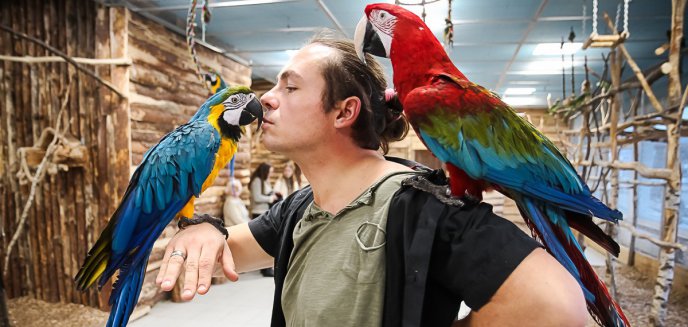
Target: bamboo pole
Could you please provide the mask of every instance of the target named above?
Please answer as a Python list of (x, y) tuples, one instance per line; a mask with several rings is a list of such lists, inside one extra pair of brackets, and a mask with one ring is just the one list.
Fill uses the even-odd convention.
[[(678, 70), (680, 58), (681, 41), (683, 37), (684, 19), (686, 4), (686, 0), (672, 0), (672, 16), (669, 61), (672, 66), (669, 76), (668, 95), (667, 99), (668, 107), (679, 106), (675, 116), (675, 121), (667, 125), (667, 168), (671, 172), (664, 191), (663, 221), (661, 239), (666, 242), (675, 243), (677, 239), (680, 204), (681, 176), (681, 170), (679, 156), (680, 128), (682, 121), (682, 115), (686, 101), (687, 91), (681, 99), (681, 82)], [(673, 282), (676, 253), (674, 249), (662, 248), (659, 255), (659, 268), (656, 280), (650, 319), (650, 323), (656, 326), (664, 326), (666, 316), (668, 299)]]

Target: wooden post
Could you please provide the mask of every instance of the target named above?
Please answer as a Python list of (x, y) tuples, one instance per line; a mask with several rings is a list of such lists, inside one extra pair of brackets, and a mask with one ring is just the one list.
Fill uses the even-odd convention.
[[(116, 97), (111, 117), (107, 122), (106, 130), (113, 141), (114, 148), (110, 151), (108, 156), (113, 177), (113, 200), (115, 205), (119, 202), (126, 189), (130, 178), (131, 156), (131, 135), (129, 102), (127, 98)], [(128, 57), (128, 29), (130, 14), (127, 8), (123, 7), (109, 7), (110, 17), (110, 58)], [(112, 84), (128, 96), (129, 89), (130, 71), (128, 66), (113, 66), (110, 71)]]
[[(610, 127), (609, 131), (610, 149), (611, 162), (617, 162), (619, 151), (617, 137), (617, 130), (619, 118), (619, 114), (621, 110), (621, 93), (617, 92), (612, 99), (610, 118)], [(621, 83), (621, 55), (614, 49), (610, 54), (610, 64), (612, 88), (618, 89)], [(610, 179), (611, 189), (610, 195), (608, 199), (609, 206), (613, 209), (618, 209), (619, 179), (619, 169), (612, 167)], [(614, 261), (611, 254), (607, 252), (606, 257), (607, 274), (611, 288), (612, 297), (617, 298), (617, 293), (615, 279), (615, 272)], [(607, 230), (608, 234), (615, 238), (617, 233), (615, 226), (611, 224), (607, 224)]]
[[(633, 183), (632, 188), (632, 196), (631, 200), (632, 212), (632, 225), (634, 228), (637, 227), (638, 214), (638, 183)], [(629, 250), (627, 264), (630, 266), (634, 266), (635, 262), (635, 248), (636, 236), (632, 234), (629, 244)], [(633, 158), (634, 162), (639, 162), (639, 150), (638, 141), (634, 139), (633, 144)], [(635, 105), (633, 109), (632, 116), (634, 120), (638, 115), (638, 111), (639, 105)], [(638, 182), (639, 176), (638, 171), (634, 170), (633, 175), (633, 180)], [(633, 135), (637, 133), (637, 127), (634, 127)], [(639, 102), (642, 96), (641, 93), (639, 98), (638, 96), (638, 100)]]
[[(681, 174), (679, 155), (680, 128), (682, 120), (682, 115), (685, 98), (681, 100), (681, 82), (678, 70), (680, 57), (680, 46), (683, 35), (683, 19), (685, 14), (686, 0), (672, 0), (672, 15), (669, 63), (673, 66), (669, 75), (668, 97), (667, 108), (679, 106), (674, 121), (667, 125), (667, 167), (671, 172), (665, 188), (662, 230), (662, 241), (675, 243), (677, 239), (680, 202)], [(669, 248), (661, 248), (659, 256), (659, 268), (655, 285), (655, 292), (653, 297), (650, 321), (653, 326), (664, 326), (667, 309), (667, 304), (673, 281), (676, 255), (675, 249)]]

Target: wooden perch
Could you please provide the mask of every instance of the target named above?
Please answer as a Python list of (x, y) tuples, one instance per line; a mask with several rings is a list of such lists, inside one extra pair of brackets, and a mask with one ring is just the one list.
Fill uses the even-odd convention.
[[(73, 136), (68, 134), (59, 136), (60, 142), (56, 144), (56, 148), (53, 155), (51, 162), (55, 164), (63, 164), (72, 167), (83, 167), (88, 161), (88, 152), (86, 146)], [(40, 164), (46, 153), (50, 141), (55, 135), (54, 129), (50, 128), (46, 128), (42, 133), (37, 143), (31, 147), (22, 147), (17, 150), (19, 157), (23, 157), (29, 168), (34, 169)]]
[(612, 162), (604, 161), (582, 161), (579, 165), (586, 166), (594, 166), (608, 168), (613, 168), (625, 170), (635, 170), (644, 177), (649, 178), (654, 178), (668, 180), (671, 176), (671, 170), (666, 168), (650, 168), (638, 162), (622, 162), (616, 161)]

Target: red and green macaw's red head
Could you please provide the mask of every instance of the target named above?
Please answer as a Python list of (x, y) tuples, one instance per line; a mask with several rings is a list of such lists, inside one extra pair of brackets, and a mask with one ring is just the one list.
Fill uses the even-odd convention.
[(451, 62), (442, 45), (425, 23), (416, 15), (400, 6), (384, 3), (369, 4), (365, 9), (365, 14), (357, 25), (354, 38), (354, 42), (359, 58), (365, 62), (364, 52), (377, 56), (391, 58), (394, 74), (394, 84), (403, 100), (404, 93), (427, 82), (438, 73), (449, 74), (466, 79)]

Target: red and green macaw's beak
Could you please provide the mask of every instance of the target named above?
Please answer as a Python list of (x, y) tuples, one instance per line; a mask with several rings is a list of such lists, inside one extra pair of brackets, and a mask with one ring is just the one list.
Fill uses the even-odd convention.
[[(357, 24), (354, 37), (354, 45), (359, 59), (365, 63), (365, 52), (380, 57), (389, 57), (389, 50), (385, 43), (381, 38), (378, 32), (369, 21), (367, 17), (364, 15)], [(384, 36), (387, 41), (391, 41), (391, 36), (385, 34)]]
[(261, 127), (263, 118), (263, 109), (261, 104), (259, 100), (254, 97), (246, 106), (242, 111), (239, 118), (239, 124), (242, 126), (247, 125), (257, 119), (258, 121), (258, 130)]

